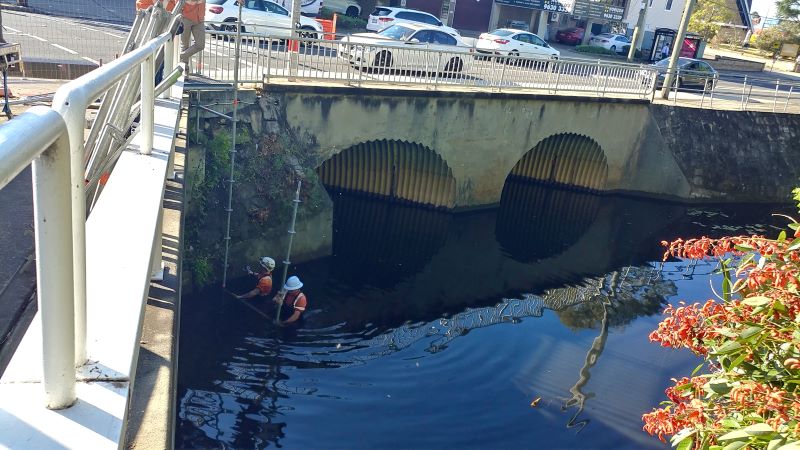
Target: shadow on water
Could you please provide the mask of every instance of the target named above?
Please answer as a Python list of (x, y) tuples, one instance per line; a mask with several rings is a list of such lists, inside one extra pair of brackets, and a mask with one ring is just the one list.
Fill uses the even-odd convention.
[[(508, 183), (498, 210), (455, 215), (345, 195), (335, 195), (333, 255), (291, 268), (305, 282), (310, 304), (302, 329), (278, 329), (217, 289), (210, 289), (183, 300), (177, 448), (261, 448), (272, 445), (306, 448), (488, 447), (537, 444), (544, 447), (641, 448), (656, 445), (640, 433), (639, 416), (661, 396), (663, 383), (686, 359), (665, 360), (659, 349), (647, 347), (648, 356), (627, 342), (644, 342), (651, 326), (638, 326), (640, 319), (653, 316), (677, 294), (687, 269), (661, 270), (659, 240), (699, 234), (770, 233), (769, 225), (750, 225), (768, 216), (769, 208), (709, 208), (571, 192), (523, 183)], [(633, 371), (642, 374), (636, 397), (607, 381)], [(245, 291), (251, 280), (231, 281), (232, 290)], [(433, 402), (448, 408), (425, 408), (424, 414), (408, 414)], [(271, 316), (268, 300), (256, 300), (254, 304)], [(536, 409), (526, 405), (536, 397), (544, 399)], [(612, 344), (615, 333), (626, 337)], [(621, 397), (609, 406), (608, 396)]]

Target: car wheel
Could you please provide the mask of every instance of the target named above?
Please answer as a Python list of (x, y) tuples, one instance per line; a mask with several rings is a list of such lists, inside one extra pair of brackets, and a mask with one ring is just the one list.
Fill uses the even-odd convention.
[(305, 27), (301, 27), (301, 29), (299, 32), (299, 37), (307, 39), (317, 39), (319, 38), (317, 32), (313, 28), (308, 26), (303, 26)]
[(610, 48), (611, 51), (615, 53), (616, 53), (616, 46), (614, 45), (613, 44)]
[(454, 57), (448, 61), (448, 62), (445, 66), (444, 71), (450, 73), (460, 73), (463, 69), (463, 62), (459, 57)]
[(346, 10), (346, 15), (352, 17), (358, 17), (359, 15), (359, 11), (357, 7), (353, 6), (349, 6)]
[[(233, 18), (229, 18), (224, 21), (220, 28), (222, 32), (223, 31), (235, 33), (237, 29), (236, 19)], [(234, 40), (233, 36), (223, 36), (224, 40)], [(247, 31), (243, 25), (241, 28), (241, 32), (244, 33)]]
[(384, 50), (376, 55), (373, 61), (373, 67), (377, 68), (381, 73), (392, 66), (392, 54), (388, 51)]

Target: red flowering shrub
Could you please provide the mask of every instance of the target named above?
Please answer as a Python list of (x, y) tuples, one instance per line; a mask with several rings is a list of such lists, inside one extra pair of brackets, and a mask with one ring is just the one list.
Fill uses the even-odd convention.
[[(649, 339), (665, 347), (688, 349), (706, 360), (690, 377), (683, 377), (665, 391), (668, 400), (661, 407), (643, 415), (644, 430), (663, 441), (669, 435), (673, 445), (681, 449), (735, 449), (744, 448), (800, 450), (800, 291), (800, 224), (794, 220), (789, 224), (793, 237), (782, 231), (776, 240), (761, 236), (742, 236), (717, 239), (703, 238), (661, 243), (668, 248), (663, 258), (718, 259), (723, 277), (721, 301), (709, 300), (705, 302), (666, 307), (664, 318)], [(696, 375), (703, 366), (709, 372)], [(800, 195), (800, 190), (795, 190), (796, 200)]]

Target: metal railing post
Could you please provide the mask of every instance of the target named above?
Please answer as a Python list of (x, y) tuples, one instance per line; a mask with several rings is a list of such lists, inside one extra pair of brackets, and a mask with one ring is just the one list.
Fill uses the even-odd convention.
[(746, 89), (747, 81), (747, 77), (745, 74), (743, 82), (742, 95), (740, 106), (744, 111), (745, 108), (745, 101)]
[(793, 90), (793, 86), (790, 86), (790, 89), (786, 99), (786, 102), (784, 106), (783, 112), (786, 112), (789, 104), (790, 102), (791, 95)]
[(775, 94), (774, 95), (772, 112), (775, 112), (777, 104), (777, 100), (779, 89), (780, 84), (780, 80), (778, 79), (776, 82)]
[(150, 272), (150, 279), (154, 281), (162, 281), (164, 275), (162, 261), (162, 232), (163, 210), (162, 205), (159, 205), (159, 210), (154, 239), (153, 247), (151, 255)]
[[(166, 76), (172, 72), (175, 68), (174, 53), (174, 47), (172, 44), (175, 39), (174, 36), (171, 40), (164, 45), (163, 72), (164, 76)], [(171, 97), (172, 93), (170, 87), (163, 92), (160, 97), (166, 99)]]
[(154, 132), (154, 79), (155, 75), (154, 64), (154, 57), (150, 54), (142, 64), (140, 69), (141, 73), (141, 112), (139, 130), (142, 136), (142, 142), (140, 152), (145, 155), (149, 155), (152, 151)]
[(58, 113), (44, 106), (34, 106), (18, 117), (0, 127), (0, 190), (32, 162), (33, 194), (37, 288), (37, 299), (42, 328), (42, 364), (45, 407), (52, 409), (62, 409), (70, 406), (76, 401), (75, 378), (75, 345), (74, 291), (71, 200), (70, 142), (64, 120)]
[[(70, 106), (68, 101), (62, 109), (57, 110), (61, 115), (67, 127), (70, 144), (70, 182), (72, 222), (72, 238), (74, 319), (74, 366), (82, 366), (87, 361), (86, 342), (86, 323), (87, 319), (86, 306), (86, 236), (85, 232), (86, 212), (86, 205), (84, 171), (84, 152), (85, 105), (76, 105)], [(58, 103), (54, 97), (53, 105)]]
[(677, 105), (677, 99), (679, 87), (680, 79), (680, 68), (678, 68), (676, 72), (675, 82), (674, 86), (673, 105)]
[(501, 72), (499, 81), (498, 82), (498, 92), (501, 92), (503, 83), (504, 83), (505, 71), (507, 64), (508, 66), (508, 61), (504, 61), (502, 64)]
[[(434, 90), (437, 90), (438, 86), (439, 76), (439, 68), (441, 65), (441, 54), (440, 52), (436, 52), (437, 58), (436, 64), (434, 70), (435, 70), (434, 85)], [(426, 52), (427, 54), (425, 59), (427, 65), (428, 57), (429, 53)], [(452, 70), (455, 67), (451, 67)]]
[(73, 260), (72, 235), (69, 189), (70, 176), (69, 140), (64, 127), (62, 136), (33, 162), (33, 179), (38, 302), (42, 325), (44, 382), (46, 406), (51, 409), (62, 409), (70, 406), (76, 402), (75, 375), (75, 332), (74, 303), (72, 297), (74, 277), (71, 264)]

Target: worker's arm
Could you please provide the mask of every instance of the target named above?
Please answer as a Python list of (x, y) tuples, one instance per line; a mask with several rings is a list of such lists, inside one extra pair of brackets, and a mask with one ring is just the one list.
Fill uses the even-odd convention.
[(290, 324), (296, 321), (300, 318), (302, 312), (296, 309), (295, 309), (292, 315), (287, 320), (282, 323), (285, 324)]
[(260, 291), (257, 287), (244, 294), (235, 296), (238, 299), (247, 299), (252, 298), (258, 295), (259, 295)]

